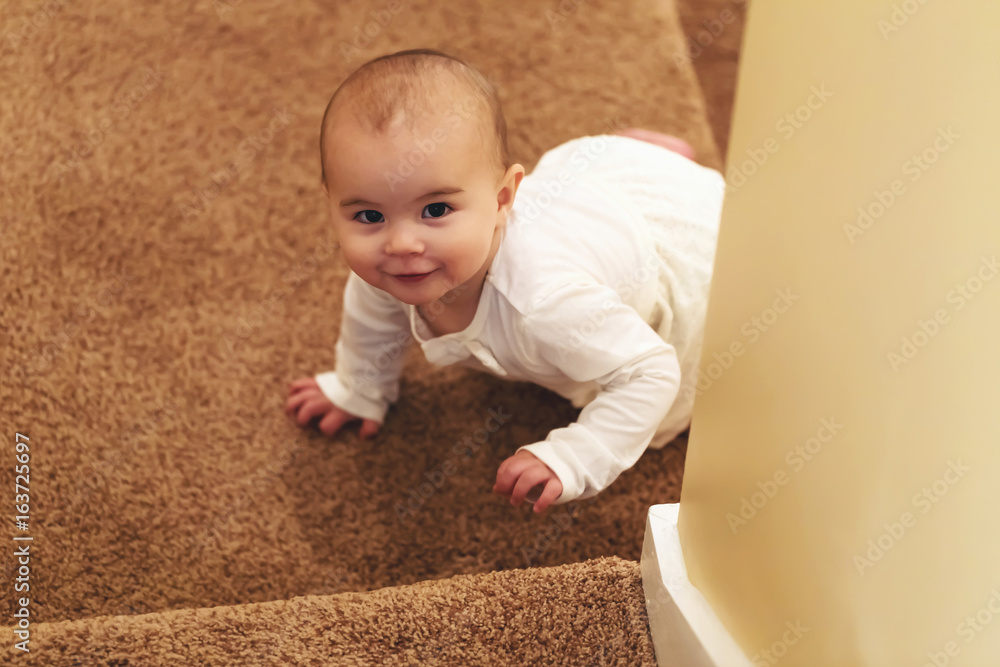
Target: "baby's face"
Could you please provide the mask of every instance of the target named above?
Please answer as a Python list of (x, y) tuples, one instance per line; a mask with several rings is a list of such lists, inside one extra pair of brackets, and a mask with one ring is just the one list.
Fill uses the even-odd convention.
[(345, 113), (327, 135), (327, 175), (330, 211), (346, 262), (361, 279), (410, 305), (428, 305), (462, 285), (477, 292), (495, 249), (494, 244), (506, 220), (510, 205), (497, 199), (506, 178), (494, 167), (480, 146), (474, 122), (465, 121), (453, 127), (441, 117), (417, 124), (412, 132), (397, 123), (382, 134), (371, 133)]

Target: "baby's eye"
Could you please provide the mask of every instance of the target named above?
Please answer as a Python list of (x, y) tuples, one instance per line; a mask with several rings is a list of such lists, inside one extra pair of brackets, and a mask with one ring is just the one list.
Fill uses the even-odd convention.
[(365, 224), (372, 224), (384, 221), (379, 211), (369, 209), (358, 212), (354, 217), (354, 219)]
[(426, 217), (439, 218), (446, 214), (446, 210), (452, 208), (445, 203), (440, 202), (426, 205), (424, 211), (430, 214)]

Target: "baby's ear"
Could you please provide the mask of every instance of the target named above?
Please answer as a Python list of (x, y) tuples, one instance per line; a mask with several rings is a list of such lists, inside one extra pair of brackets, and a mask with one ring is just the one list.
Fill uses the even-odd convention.
[(521, 164), (512, 165), (518, 167), (518, 171), (515, 175), (515, 188), (517, 188), (522, 180), (526, 173), (524, 168)]
[(498, 193), (498, 210), (505, 207), (509, 209), (512, 207), (519, 185), (525, 174), (523, 166), (515, 162), (507, 171), (504, 175), (500, 191)]

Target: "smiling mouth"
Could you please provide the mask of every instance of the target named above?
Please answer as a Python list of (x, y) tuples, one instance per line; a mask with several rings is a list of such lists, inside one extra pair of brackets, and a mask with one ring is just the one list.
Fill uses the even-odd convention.
[(406, 282), (413, 282), (421, 280), (434, 272), (433, 270), (425, 273), (413, 274), (394, 274), (393, 277), (399, 280)]

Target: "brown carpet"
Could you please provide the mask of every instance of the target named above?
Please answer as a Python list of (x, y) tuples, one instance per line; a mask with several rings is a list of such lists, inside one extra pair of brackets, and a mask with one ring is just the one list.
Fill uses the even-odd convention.
[(246, 605), (40, 624), (33, 628), (34, 640), (45, 648), (19, 660), (6, 645), (3, 652), (14, 665), (148, 665), (152, 664), (349, 665), (380, 667), (384, 665), (553, 665), (655, 667), (652, 643), (645, 629), (646, 615), (638, 564), (612, 557), (559, 567), (465, 575), (372, 592), (305, 597)]
[[(647, 454), (605, 494), (537, 516), (511, 507), (489, 492), (500, 460), (575, 416), (568, 403), (538, 388), (408, 359), (401, 398), (375, 443), (358, 441), (355, 430), (331, 440), (288, 421), (282, 411), (288, 380), (332, 368), (345, 266), (335, 253), (318, 182), (317, 131), (327, 97), (354, 67), (374, 55), (420, 46), (443, 49), (470, 61), (498, 83), (508, 118), (514, 155), (530, 169), (545, 150), (569, 138), (634, 125), (677, 134), (694, 144), (704, 164), (720, 167), (701, 92), (689, 62), (673, 56), (687, 49), (676, 9), (669, 0), (632, 0), (629, 4), (461, 2), (321, 2), (261, 0), (142, 4), (120, 0), (97, 3), (1, 4), (4, 36), (0, 57), (0, 150), (0, 277), (2, 281), (0, 417), (5, 429), (0, 483), (12, 493), (15, 431), (30, 436), (30, 606), (41, 660), (47, 643), (69, 646), (88, 631), (59, 621), (249, 604), (372, 590), (468, 574), (575, 563), (608, 556), (638, 560), (647, 506), (679, 499), (685, 442)], [(452, 454), (452, 444), (475, 434), (493, 409), (511, 416), (468, 460)], [(13, 618), (15, 562), (10, 547), (0, 551), (3, 625)], [(609, 568), (609, 581), (626, 565), (605, 559), (585, 567)]]

